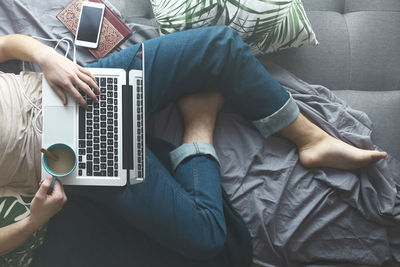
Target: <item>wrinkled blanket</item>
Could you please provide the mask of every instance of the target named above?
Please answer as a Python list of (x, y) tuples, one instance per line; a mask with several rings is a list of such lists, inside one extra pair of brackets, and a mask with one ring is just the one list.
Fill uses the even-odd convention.
[[(387, 159), (382, 160), (356, 171), (344, 171), (328, 168), (305, 169), (300, 163), (295, 145), (289, 141), (277, 135), (264, 140), (252, 124), (233, 112), (228, 107), (221, 112), (217, 121), (215, 136), (215, 146), (221, 162), (222, 182), (233, 204), (247, 223), (253, 238), (254, 262), (263, 266), (343, 266), (339, 263), (352, 263), (376, 265), (391, 261), (400, 262), (400, 163), (389, 155)], [(365, 113), (352, 109), (339, 99), (328, 89), (321, 86), (307, 84), (285, 70), (271, 63), (266, 67), (274, 77), (293, 95), (303, 114), (332, 135), (358, 147), (369, 149), (376, 149), (371, 140), (371, 122)], [(175, 106), (172, 105), (159, 113), (152, 122), (150, 130), (157, 136), (179, 145), (182, 137), (182, 122)]]

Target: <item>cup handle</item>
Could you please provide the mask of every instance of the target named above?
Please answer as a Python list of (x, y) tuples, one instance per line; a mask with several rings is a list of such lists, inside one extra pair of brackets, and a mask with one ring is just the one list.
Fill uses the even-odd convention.
[(50, 188), (53, 188), (55, 183), (57, 179), (56, 175), (55, 177), (54, 175), (51, 183)]

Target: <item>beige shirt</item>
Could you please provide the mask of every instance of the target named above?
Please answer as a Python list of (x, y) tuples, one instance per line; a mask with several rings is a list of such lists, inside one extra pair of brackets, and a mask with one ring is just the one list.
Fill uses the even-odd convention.
[[(18, 75), (6, 73), (0, 73), (0, 196), (4, 196), (15, 192), (21, 194), (34, 194), (37, 190), (40, 179), (41, 169), (40, 155), (41, 135), (34, 127), (35, 121), (35, 116), (40, 112), (26, 98), (21, 90), (23, 90), (28, 98), (37, 106), (41, 107), (42, 97), (41, 83), (42, 73), (26, 72), (22, 72)], [(40, 113), (37, 120), (37, 127), (41, 129), (42, 118)], [(17, 78), (22, 88), (18, 85)]]

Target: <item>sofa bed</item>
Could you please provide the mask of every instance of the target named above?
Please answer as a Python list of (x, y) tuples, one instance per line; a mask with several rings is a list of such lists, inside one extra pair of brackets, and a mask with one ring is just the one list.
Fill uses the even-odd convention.
[[(254, 126), (226, 106), (219, 115), (215, 136), (215, 146), (221, 162), (222, 184), (234, 207), (241, 215), (248, 226), (253, 242), (253, 262), (259, 266), (353, 266), (357, 265), (400, 266), (400, 143), (397, 139), (400, 134), (400, 0), (302, 0), (304, 8), (319, 45), (306, 45), (258, 55), (259, 60), (265, 67), (292, 95), (305, 115), (332, 135), (360, 147), (381, 149), (389, 153), (388, 158), (357, 171), (340, 171), (327, 168), (315, 169), (304, 169), (299, 162), (295, 146), (287, 140), (275, 135), (264, 140)], [(54, 17), (70, 1), (57, 0), (45, 5), (41, 1), (7, 0), (0, 3), (0, 34), (21, 33), (44, 37), (59, 38), (73, 35)], [(104, 2), (123, 19), (132, 30), (132, 34), (117, 50), (138, 42), (164, 34), (159, 27), (159, 21), (154, 11), (154, 0), (110, 0)], [(148, 132), (177, 145), (182, 137), (182, 122), (176, 107), (172, 104), (159, 112), (148, 124)], [(23, 66), (20, 62), (12, 61), (0, 65), (0, 70), (19, 72)], [(86, 50), (78, 49), (78, 62), (83, 65), (95, 60)], [(27, 68), (37, 68), (26, 63)]]

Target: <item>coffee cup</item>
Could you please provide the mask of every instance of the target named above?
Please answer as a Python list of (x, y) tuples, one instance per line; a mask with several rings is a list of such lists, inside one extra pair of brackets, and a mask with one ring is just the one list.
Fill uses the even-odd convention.
[(77, 163), (77, 157), (75, 151), (69, 146), (65, 144), (61, 143), (57, 143), (48, 147), (47, 150), (59, 159), (56, 160), (43, 153), (43, 158), (42, 162), (44, 167), (47, 172), (53, 176), (53, 180), (51, 186), (51, 188), (54, 184), (56, 179), (59, 178), (64, 177), (72, 173), (76, 167)]

